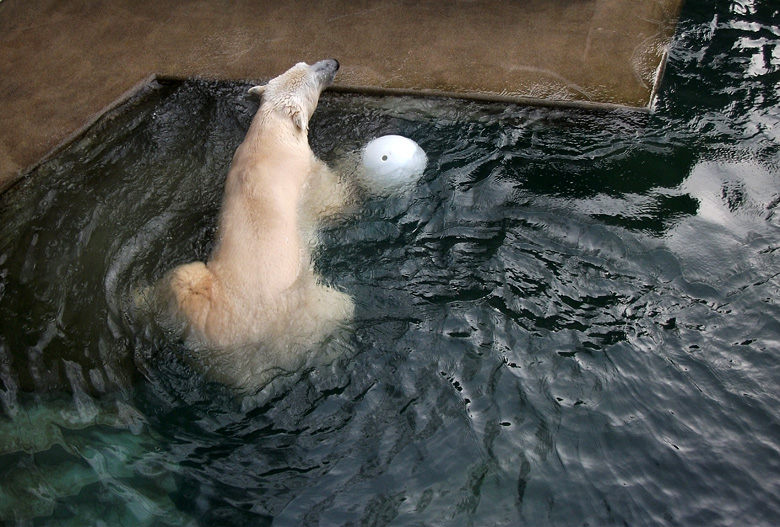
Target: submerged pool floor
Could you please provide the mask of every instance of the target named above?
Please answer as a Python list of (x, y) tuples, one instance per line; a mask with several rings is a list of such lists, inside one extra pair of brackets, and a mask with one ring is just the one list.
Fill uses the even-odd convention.
[(336, 85), (343, 89), (449, 95), (490, 99), (625, 105), (646, 108), (652, 100), (682, 0), (639, 2), (632, 0), (605, 0), (497, 2), (485, 0), (452, 3), (447, 0), (357, 2), (341, 0), (279, 2), (256, 0), (162, 3), (149, 0), (121, 0), (99, 5), (89, 1), (2, 0), (0, 8), (0, 192), (61, 143), (90, 123), (93, 117), (152, 74), (177, 77), (244, 80), (274, 77), (298, 62), (334, 57), (343, 63)]
[(367, 199), (358, 214), (325, 229), (316, 259), (321, 275), (356, 298), (356, 326), (328, 347), (332, 361), (292, 373), (256, 397), (237, 400), (221, 386), (207, 383), (179, 359), (185, 349), (134, 320), (127, 308), (132, 291), (182, 262), (205, 257), (210, 249), (227, 166), (257, 106), (246, 94), (247, 83), (196, 81), (155, 83), (0, 198), (0, 523), (7, 525), (173, 525), (562, 526), (579, 525), (688, 526), (775, 525), (780, 523), (780, 227), (780, 61), (780, 29), (772, 2), (723, 3), (714, 16), (710, 2), (688, 1), (671, 54), (665, 87), (653, 114), (522, 107), (450, 100), (325, 94), (311, 124), (311, 145), (331, 164), (376, 136), (395, 133), (414, 138), (428, 153), (429, 165), (418, 187), (400, 197)]

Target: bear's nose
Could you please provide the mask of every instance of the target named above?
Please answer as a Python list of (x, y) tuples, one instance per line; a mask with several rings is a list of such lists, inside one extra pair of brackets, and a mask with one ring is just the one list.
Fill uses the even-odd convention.
[(340, 66), (338, 60), (334, 59), (324, 59), (312, 65), (312, 68), (318, 71), (327, 71), (334, 74), (339, 70)]

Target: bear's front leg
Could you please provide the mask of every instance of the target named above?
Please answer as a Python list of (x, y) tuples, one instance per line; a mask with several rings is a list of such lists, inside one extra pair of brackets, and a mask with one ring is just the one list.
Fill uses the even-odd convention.
[(315, 160), (308, 180), (302, 205), (304, 213), (314, 221), (335, 217), (349, 212), (354, 207), (355, 201), (351, 187), (347, 182), (323, 162), (319, 160)]

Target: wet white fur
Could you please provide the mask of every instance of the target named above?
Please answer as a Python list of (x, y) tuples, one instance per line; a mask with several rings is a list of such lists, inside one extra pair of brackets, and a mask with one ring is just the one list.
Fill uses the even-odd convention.
[(323, 61), (312, 65), (300, 63), (266, 85), (252, 88), (250, 93), (262, 96), (262, 102), (243, 142), (236, 151), (226, 182), (215, 247), (207, 262), (194, 262), (174, 268), (154, 288), (155, 301), (164, 320), (184, 337), (193, 363), (214, 379), (241, 389), (254, 389), (261, 386), (278, 371), (295, 369), (301, 361), (300, 355), (314, 348), (336, 328), (353, 316), (353, 302), (349, 296), (323, 284), (313, 270), (311, 257), (317, 226), (322, 219), (340, 212), (347, 204), (348, 191), (333, 172), (313, 154), (308, 142), (308, 124), (322, 91), (332, 80), (337, 62)]

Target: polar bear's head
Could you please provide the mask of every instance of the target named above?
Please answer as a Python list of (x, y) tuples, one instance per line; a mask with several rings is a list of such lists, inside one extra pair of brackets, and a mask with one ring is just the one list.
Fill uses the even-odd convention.
[(256, 86), (249, 90), (250, 94), (262, 97), (264, 107), (269, 111), (279, 111), (288, 116), (299, 130), (307, 132), (309, 119), (316, 108), (321, 92), (331, 84), (339, 67), (339, 62), (334, 59), (326, 59), (311, 65), (302, 62), (297, 64), (281, 75), (269, 81), (266, 85)]

